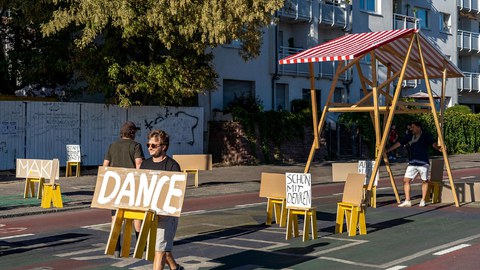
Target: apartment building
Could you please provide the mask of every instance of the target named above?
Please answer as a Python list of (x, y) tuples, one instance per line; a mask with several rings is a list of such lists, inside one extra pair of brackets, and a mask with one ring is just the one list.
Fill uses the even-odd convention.
[[(199, 98), (200, 106), (204, 106), (207, 114), (214, 110), (223, 110), (238, 95), (253, 95), (262, 100), (265, 110), (290, 110), (290, 102), (295, 99), (310, 99), (310, 86), (308, 64), (279, 65), (278, 60), (348, 33), (360, 33), (372, 31), (380, 31), (403, 28), (417, 28), (444, 54), (465, 73), (465, 78), (447, 80), (446, 90), (447, 106), (458, 104), (468, 105), (476, 112), (480, 112), (480, 50), (479, 35), (480, 29), (479, 0), (460, 0), (456, 1), (436, 0), (356, 0), (352, 1), (324, 0), (286, 0), (284, 7), (276, 13), (276, 23), (265, 29), (264, 40), (261, 56), (245, 63), (238, 54), (239, 44), (233, 43), (214, 49), (215, 59), (215, 67), (219, 75), (219, 88)], [(335, 87), (333, 102), (355, 102), (363, 96), (359, 79), (355, 71), (350, 70), (343, 74)], [(316, 80), (317, 100), (320, 107), (325, 104), (331, 84), (332, 78), (338, 62), (324, 62), (313, 64)], [(403, 82), (402, 97), (418, 92), (427, 92), (423, 80)], [(432, 80), (431, 84), (433, 92), (440, 95), (441, 91), (441, 80)], [(362, 68), (365, 75), (371, 76), (369, 58), (362, 60)], [(380, 65), (378, 69), (379, 80), (384, 80), (387, 70)], [(330, 115), (331, 120), (335, 121), (335, 115)], [(207, 115), (205, 119), (212, 119), (212, 115)]]

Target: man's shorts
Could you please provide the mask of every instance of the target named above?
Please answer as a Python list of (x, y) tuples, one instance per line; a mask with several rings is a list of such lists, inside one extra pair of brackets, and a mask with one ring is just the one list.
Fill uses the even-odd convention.
[(159, 216), (158, 224), (157, 229), (157, 236), (155, 248), (156, 251), (172, 251), (173, 247), (174, 238), (176, 233), (179, 218), (171, 216)]
[(423, 182), (424, 181), (428, 181), (429, 164), (427, 164), (418, 166), (412, 165), (408, 165), (406, 172), (404, 177), (413, 180), (419, 174)]

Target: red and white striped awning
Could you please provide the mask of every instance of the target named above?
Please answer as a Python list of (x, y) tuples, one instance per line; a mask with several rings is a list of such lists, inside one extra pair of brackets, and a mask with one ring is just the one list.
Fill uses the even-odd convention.
[[(392, 30), (354, 34), (348, 34), (325, 43), (279, 60), (279, 64), (294, 64), (314, 62), (336, 61), (343, 60), (352, 60), (363, 56), (370, 51), (375, 50), (375, 54), (378, 60), (385, 66), (390, 67), (394, 73), (401, 70), (408, 50), (410, 39), (414, 34), (418, 35), (420, 42), (423, 55), (427, 68), (427, 72), (430, 79), (437, 78), (442, 78), (445, 63), (447, 70), (447, 77), (463, 77), (462, 72), (425, 37), (415, 29), (402, 29), (400, 30)], [(409, 65), (406, 71), (404, 79), (423, 79), (423, 73), (417, 44), (415, 43), (412, 49)]]

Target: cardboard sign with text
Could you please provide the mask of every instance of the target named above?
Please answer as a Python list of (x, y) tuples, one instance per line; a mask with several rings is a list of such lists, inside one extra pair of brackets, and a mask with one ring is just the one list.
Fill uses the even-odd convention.
[[(375, 166), (375, 161), (369, 160), (359, 160), (358, 163), (358, 173), (363, 174), (365, 174), (365, 180), (364, 184), (366, 185), (369, 184), (370, 178), (372, 174), (374, 166)], [(377, 186), (378, 185), (379, 175), (378, 169), (376, 175), (375, 180), (373, 186)]]
[(81, 156), (80, 145), (66, 145), (67, 159), (67, 161), (72, 162), (81, 162)]
[[(58, 162), (54, 164), (53, 160), (29, 159), (16, 159), (16, 178), (38, 178), (51, 179), (51, 176), (53, 169), (56, 171), (55, 178), (57, 181), (59, 178), (59, 166)], [(53, 167), (56, 166), (56, 168)]]
[(261, 177), (261, 181), (260, 188), (259, 197), (270, 198), (286, 198), (286, 187), (285, 183), (286, 179), (285, 174), (273, 173), (268, 173), (262, 172)]
[(312, 193), (311, 184), (311, 174), (307, 173), (286, 173), (286, 207), (310, 208), (311, 206)]
[(97, 181), (91, 207), (109, 209), (124, 208), (141, 210), (146, 208), (154, 210), (159, 215), (175, 216), (179, 217), (182, 209), (185, 194), (187, 174), (180, 172), (173, 172), (165, 171), (132, 169), (100, 166), (98, 170)]

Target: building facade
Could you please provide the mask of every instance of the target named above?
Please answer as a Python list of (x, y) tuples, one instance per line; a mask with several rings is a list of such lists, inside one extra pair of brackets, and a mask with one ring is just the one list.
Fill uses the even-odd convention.
[[(445, 55), (464, 72), (465, 77), (460, 79), (448, 79), (446, 87), (447, 106), (462, 104), (470, 106), (475, 113), (480, 112), (480, 29), (479, 0), (460, 0), (456, 1), (434, 0), (361, 0), (349, 1), (327, 0), (286, 0), (284, 7), (275, 14), (277, 21), (264, 31), (264, 42), (261, 49), (261, 55), (256, 59), (246, 62), (238, 55), (239, 45), (234, 43), (214, 49), (215, 67), (219, 75), (219, 88), (199, 97), (199, 105), (205, 107), (206, 119), (213, 119), (211, 112), (217, 110), (223, 110), (236, 96), (247, 95), (255, 96), (262, 101), (265, 110), (290, 110), (290, 101), (297, 99), (310, 99), (309, 64), (279, 65), (278, 60), (348, 33), (358, 33), (406, 28), (417, 28)], [(335, 86), (333, 102), (355, 102), (364, 95), (356, 71), (346, 71)], [(326, 102), (334, 73), (338, 62), (323, 62), (314, 64), (318, 105), (322, 108)], [(402, 97), (421, 91), (426, 92), (424, 80), (403, 82)], [(441, 95), (441, 80), (432, 80), (431, 84), (434, 94)], [(369, 72), (371, 64), (368, 58), (362, 60), (362, 69), (365, 75), (372, 76)], [(386, 77), (386, 68), (379, 65), (378, 70), (379, 81)], [(330, 115), (330, 120), (335, 121), (336, 115)]]

